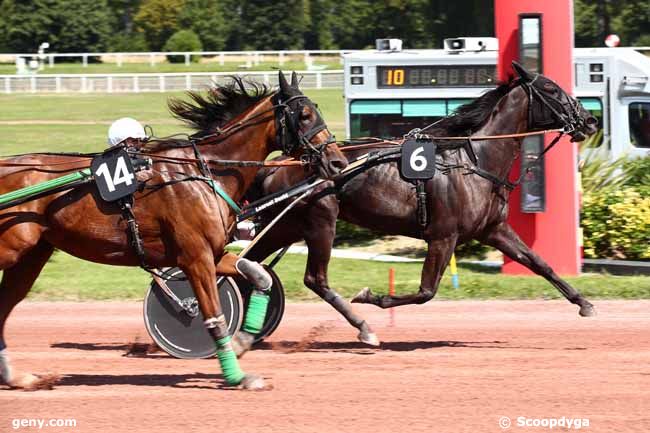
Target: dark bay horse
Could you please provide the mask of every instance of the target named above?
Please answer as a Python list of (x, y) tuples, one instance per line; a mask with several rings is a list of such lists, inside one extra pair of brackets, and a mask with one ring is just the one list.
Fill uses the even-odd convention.
[[(425, 184), (430, 221), (423, 230), (418, 224), (416, 195), (413, 185), (400, 177), (398, 163), (383, 163), (321, 186), (320, 191), (307, 202), (299, 204), (252, 249), (247, 257), (260, 261), (281, 247), (304, 239), (309, 248), (304, 284), (329, 303), (360, 331), (358, 339), (369, 344), (378, 344), (378, 340), (364, 319), (354, 312), (351, 305), (328, 286), (327, 271), (337, 218), (380, 232), (423, 239), (429, 244), (422, 272), (420, 289), (417, 293), (400, 296), (377, 296), (369, 289), (362, 290), (351, 302), (374, 304), (383, 308), (426, 302), (435, 296), (442, 275), (456, 246), (473, 238), (494, 247), (548, 280), (571, 302), (580, 306), (580, 316), (594, 315), (593, 305), (561, 278), (536, 254), (524, 244), (506, 221), (509, 192), (500, 180), (506, 180), (515, 159), (520, 154), (521, 138), (469, 142), (478, 160), (475, 164), (466, 149), (444, 150), (437, 157), (437, 165), (456, 168), (445, 174), (439, 172)], [(567, 127), (575, 142), (596, 131), (596, 120), (573, 98), (568, 95), (553, 81), (541, 75), (532, 74), (515, 64), (519, 77), (510, 83), (502, 85), (459, 109), (456, 114), (441, 121), (429, 133), (440, 136), (492, 136)], [(261, 170), (249, 195), (266, 195), (286, 188), (304, 177), (302, 171), (291, 168)], [(467, 173), (467, 166), (480, 168), (494, 179)], [(350, 161), (368, 152), (368, 148), (344, 153)], [(275, 207), (262, 216), (264, 223), (280, 210)]]
[[(195, 136), (195, 146), (184, 140), (151, 140), (140, 145), (138, 151), (154, 161), (151, 170), (140, 172), (139, 177), (146, 176), (146, 188), (134, 195), (133, 209), (144, 245), (144, 262), (156, 268), (179, 266), (186, 274), (193, 288), (208, 329), (219, 349), (219, 361), (227, 384), (256, 390), (264, 386), (263, 379), (243, 373), (234, 354), (217, 294), (215, 275), (242, 275), (263, 293), (271, 276), (258, 264), (224, 251), (235, 222), (235, 214), (223, 198), (216, 194), (208, 180), (214, 180), (235, 202), (240, 200), (253, 181), (259, 167), (224, 167), (219, 160), (264, 161), (271, 152), (281, 149), (285, 154), (297, 157), (307, 153), (317, 165), (319, 174), (330, 178), (346, 165), (345, 159), (333, 142), (331, 135), (313, 103), (299, 91), (295, 74), (290, 85), (280, 72), (278, 91), (234, 78), (232, 83), (214, 88), (206, 97), (191, 92), (192, 101), (171, 101), (170, 108), (174, 114), (199, 130)], [(40, 380), (34, 375), (12, 371), (7, 355), (4, 332), (6, 320), (15, 305), (25, 297), (54, 250), (58, 248), (82, 259), (110, 265), (139, 266), (141, 262), (130, 242), (125, 220), (118, 205), (102, 201), (94, 184), (87, 185), (37, 199), (0, 212), (0, 268), (3, 272), (0, 288), (0, 371), (3, 382), (15, 388), (37, 387)], [(28, 154), (0, 161), (0, 194), (52, 179), (89, 166), (91, 158), (78, 155)], [(199, 159), (204, 161), (204, 170), (199, 170)]]

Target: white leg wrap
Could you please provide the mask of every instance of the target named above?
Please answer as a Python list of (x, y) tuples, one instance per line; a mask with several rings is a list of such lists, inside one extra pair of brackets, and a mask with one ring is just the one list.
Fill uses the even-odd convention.
[(12, 373), (7, 352), (8, 350), (4, 349), (0, 351), (0, 377), (5, 383), (9, 383), (12, 378)]
[(241, 257), (235, 264), (236, 270), (256, 288), (262, 291), (267, 291), (272, 287), (273, 281), (271, 277), (264, 267), (258, 263)]

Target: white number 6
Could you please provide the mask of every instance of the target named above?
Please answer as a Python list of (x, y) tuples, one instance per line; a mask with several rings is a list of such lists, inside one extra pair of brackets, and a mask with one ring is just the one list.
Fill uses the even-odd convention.
[(425, 170), (428, 164), (427, 160), (424, 156), (420, 155), (424, 150), (423, 146), (416, 149), (412, 154), (409, 159), (409, 163), (412, 169), (419, 172)]

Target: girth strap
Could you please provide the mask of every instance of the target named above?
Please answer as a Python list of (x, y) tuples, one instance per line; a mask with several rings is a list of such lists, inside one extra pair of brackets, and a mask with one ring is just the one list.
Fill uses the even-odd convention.
[(417, 203), (417, 218), (421, 231), (424, 231), (428, 223), (427, 199), (425, 187), (427, 183), (423, 180), (416, 180), (415, 182)]
[(141, 267), (148, 270), (145, 260), (145, 255), (144, 244), (140, 235), (138, 225), (132, 208), (133, 200), (133, 196), (129, 196), (117, 201), (122, 211), (122, 214), (127, 223), (128, 231), (128, 236), (129, 236), (131, 245), (134, 249), (139, 259)]

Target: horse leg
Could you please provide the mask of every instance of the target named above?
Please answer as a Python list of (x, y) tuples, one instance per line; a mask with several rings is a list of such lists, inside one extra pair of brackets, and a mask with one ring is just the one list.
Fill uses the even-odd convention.
[(5, 323), (10, 313), (17, 304), (25, 298), (45, 264), (53, 253), (54, 248), (46, 241), (41, 241), (28, 251), (10, 268), (4, 269), (2, 279), (0, 283), (0, 381), (14, 388), (30, 389), (38, 387), (39, 380), (36, 376), (29, 374), (18, 374), (12, 371), (8, 357), (4, 334)]
[[(240, 368), (237, 357), (233, 349), (226, 321), (222, 311), (217, 293), (216, 275), (217, 271), (211, 254), (204, 253), (199, 256), (179, 260), (179, 267), (185, 272), (197, 298), (202, 313), (205, 319), (205, 326), (217, 345), (217, 355), (226, 383), (231, 386), (240, 385), (245, 389), (250, 389), (254, 390), (263, 389), (265, 385), (263, 379), (257, 376), (244, 373)], [(208, 247), (197, 249), (195, 245), (194, 251), (208, 251)]]
[(344, 317), (353, 326), (359, 330), (358, 340), (372, 346), (379, 346), (379, 340), (364, 318), (357, 313), (349, 302), (344, 299), (333, 289), (329, 287), (327, 274), (336, 226), (336, 214), (330, 219), (326, 220), (309, 217), (309, 223), (315, 227), (309, 227), (304, 232), (308, 250), (308, 256), (304, 279), (304, 284), (329, 304)]
[(373, 294), (368, 287), (359, 292), (351, 302), (356, 303), (367, 303), (376, 305), (382, 308), (388, 308), (410, 304), (422, 304), (428, 301), (434, 297), (437, 291), (442, 275), (450, 260), (456, 244), (457, 236), (451, 236), (451, 237), (439, 240), (429, 241), (427, 254), (422, 271), (420, 288), (417, 293), (397, 296), (391, 295), (380, 296)]
[(270, 298), (269, 294), (273, 281), (270, 275), (260, 263), (243, 258), (231, 253), (225, 253), (217, 264), (216, 271), (218, 275), (222, 275), (233, 276), (240, 275), (250, 282), (254, 288), (251, 294), (243, 325), (239, 333), (236, 334), (232, 341), (232, 347), (237, 356), (240, 357), (252, 347), (255, 336), (261, 332), (266, 315)]
[(506, 223), (503, 223), (487, 234), (483, 242), (498, 249), (512, 259), (525, 266), (532, 271), (546, 279), (564, 295), (564, 297), (572, 303), (580, 306), (579, 314), (586, 317), (595, 315), (595, 311), (593, 305), (589, 302), (576, 290), (565, 281), (559, 277), (545, 261), (528, 247), (519, 237), (513, 229)]

